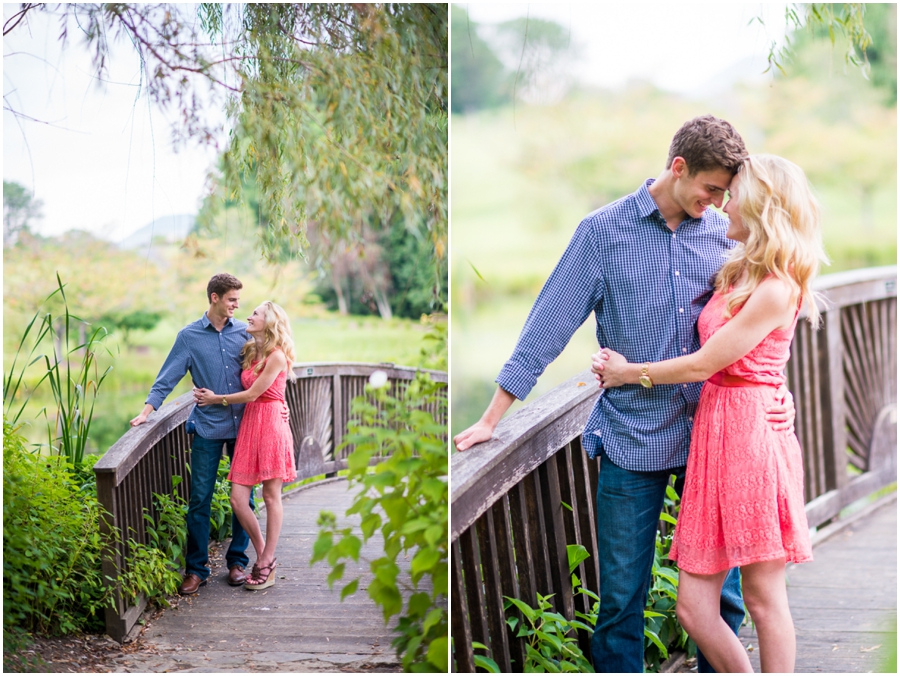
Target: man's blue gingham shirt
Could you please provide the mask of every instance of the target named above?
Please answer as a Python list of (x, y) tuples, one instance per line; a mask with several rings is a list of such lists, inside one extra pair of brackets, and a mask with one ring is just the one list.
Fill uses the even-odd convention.
[[(243, 346), (249, 339), (245, 323), (232, 319), (227, 321), (221, 332), (216, 330), (204, 312), (202, 317), (181, 330), (157, 377), (145, 403), (150, 404), (157, 410), (186, 373), (190, 372), (194, 385), (225, 395), (242, 391), (240, 354)], [(236, 439), (244, 408), (244, 404), (224, 406), (218, 404), (202, 407), (194, 406), (188, 419), (196, 424), (196, 433), (201, 437), (209, 439)]]
[[(649, 179), (634, 193), (593, 212), (583, 220), (533, 306), (512, 355), (495, 382), (521, 400), (526, 397), (547, 365), (559, 355), (592, 310), (596, 315), (598, 345), (614, 349), (633, 363), (656, 362), (699, 350), (696, 320), (712, 293), (714, 277), (734, 243), (724, 237), (729, 221), (710, 208), (698, 219), (686, 218), (673, 233), (668, 227), (648, 189), (654, 179)], [(686, 466), (693, 418), (702, 383), (676, 385), (657, 385), (649, 389), (636, 384), (609, 389), (598, 399), (585, 426), (582, 445), (593, 459), (602, 448), (616, 465), (633, 471), (657, 471)]]

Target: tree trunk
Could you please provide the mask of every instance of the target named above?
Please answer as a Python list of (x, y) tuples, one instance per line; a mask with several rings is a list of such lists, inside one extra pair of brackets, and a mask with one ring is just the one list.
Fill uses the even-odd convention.
[(349, 314), (347, 302), (343, 292), (340, 277), (336, 273), (332, 266), (331, 277), (332, 285), (337, 297), (339, 314), (345, 316)]
[(374, 296), (380, 315), (383, 320), (390, 320), (392, 317), (392, 312), (386, 292), (382, 289), (375, 288), (374, 292)]

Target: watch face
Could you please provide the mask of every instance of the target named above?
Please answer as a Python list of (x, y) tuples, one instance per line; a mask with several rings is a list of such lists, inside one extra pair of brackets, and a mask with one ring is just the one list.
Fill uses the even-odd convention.
[(652, 383), (648, 375), (641, 375), (639, 379), (640, 384), (644, 387), (648, 388), (652, 387)]

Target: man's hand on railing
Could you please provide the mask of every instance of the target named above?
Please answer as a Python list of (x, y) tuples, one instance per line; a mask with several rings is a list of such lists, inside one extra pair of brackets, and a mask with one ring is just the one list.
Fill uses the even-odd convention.
[(150, 413), (152, 413), (155, 409), (149, 404), (145, 404), (145, 406), (141, 413), (130, 421), (130, 426), (135, 427), (145, 423)]
[(515, 399), (514, 395), (498, 387), (487, 409), (478, 422), (454, 437), (454, 442), (459, 451), (464, 451), (476, 444), (485, 442), (490, 440), (497, 425)]
[(459, 451), (464, 451), (476, 444), (482, 443), (490, 440), (493, 434), (494, 427), (483, 421), (479, 421), (453, 438), (454, 442)]

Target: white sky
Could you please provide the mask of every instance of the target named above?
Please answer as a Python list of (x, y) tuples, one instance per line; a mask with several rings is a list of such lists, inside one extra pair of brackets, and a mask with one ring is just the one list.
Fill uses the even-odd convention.
[[(21, 25), (4, 39), (3, 178), (31, 187), (44, 204), (44, 219), (38, 223), (38, 231), (48, 235), (79, 228), (117, 241), (161, 216), (198, 212), (208, 171), (215, 165), (216, 153), (210, 148), (189, 147), (176, 154), (172, 149), (170, 125), (158, 108), (151, 107), (145, 95), (135, 100), (139, 78), (138, 62), (129, 48), (116, 48), (108, 77), (118, 84), (103, 84), (94, 79), (90, 56), (82, 46), (78, 32), (70, 29), (67, 48), (63, 54), (57, 41), (58, 22), (35, 10), (29, 15), (30, 31)], [(9, 106), (31, 117), (53, 123), (49, 125), (16, 118), (7, 110)], [(20, 6), (4, 5), (4, 19)]]
[[(37, 230), (49, 236), (77, 227), (117, 241), (161, 216), (196, 212), (204, 193), (206, 176), (216, 159), (213, 149), (192, 147), (172, 152), (169, 121), (142, 96), (135, 104), (138, 63), (128, 48), (118, 48), (109, 79), (124, 84), (100, 84), (93, 78), (89, 55), (81, 46), (77, 31), (71, 31), (66, 53), (59, 51), (56, 22), (39, 12), (32, 12), (27, 30), (21, 25), (4, 39), (4, 104), (36, 119), (52, 122), (53, 126), (16, 118), (3, 110), (3, 177), (30, 187), (44, 204), (44, 218)], [(667, 90), (695, 94), (710, 87), (710, 82), (726, 71), (726, 78), (764, 71), (768, 42), (783, 35), (783, 4), (593, 3), (560, 3), (553, 5), (505, 3), (465, 3), (474, 21), (489, 23), (526, 15), (552, 19), (571, 28), (574, 41), (584, 46), (583, 58), (574, 66), (576, 78), (605, 87), (616, 87), (634, 78), (648, 80)], [(762, 12), (767, 28), (747, 23)], [(4, 5), (4, 19), (19, 7)]]
[[(479, 23), (495, 23), (523, 16), (551, 19), (571, 30), (573, 42), (583, 46), (583, 58), (574, 66), (576, 79), (607, 88), (619, 87), (632, 79), (646, 80), (665, 90), (694, 95), (721, 74), (736, 75), (758, 74), (765, 70), (769, 44), (784, 37), (784, 3), (778, 3), (668, 2), (664, 3), (628, 2), (556, 3), (552, 4), (475, 2), (457, 4), (469, 10), (470, 18)], [(765, 25), (748, 23), (755, 17), (761, 17)]]

